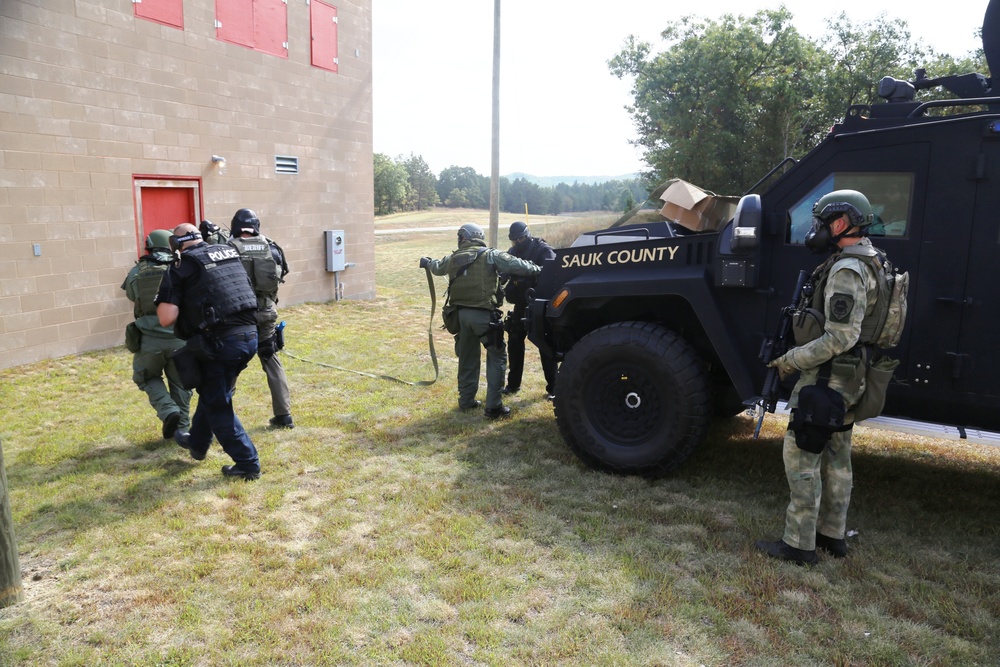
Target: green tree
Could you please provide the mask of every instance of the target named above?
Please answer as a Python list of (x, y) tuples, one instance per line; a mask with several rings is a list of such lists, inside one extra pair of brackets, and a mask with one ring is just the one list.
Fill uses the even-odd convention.
[(408, 159), (402, 160), (403, 165), (407, 171), (409, 188), (409, 197), (407, 203), (407, 210), (422, 210), (438, 205), (439, 197), (436, 190), (437, 179), (423, 158), (411, 153)]
[(408, 185), (407, 172), (404, 166), (395, 162), (389, 156), (379, 153), (374, 153), (374, 202), (376, 215), (384, 215), (403, 210), (407, 197)]
[[(444, 202), (446, 206), (453, 206), (475, 208), (489, 208), (489, 178), (481, 176), (471, 167), (450, 166), (442, 171), (438, 177), (437, 190), (440, 200)], [(456, 198), (451, 194), (456, 190), (461, 190), (463, 195), (461, 198)], [(464, 201), (466, 204), (452, 204), (448, 201)]]
[(799, 111), (809, 105), (818, 74), (823, 68), (823, 54), (791, 26), (792, 15), (784, 8), (777, 10), (763, 10), (749, 18), (724, 15), (717, 21), (701, 21), (688, 17), (667, 28), (661, 36), (673, 45), (663, 53), (653, 54), (650, 45), (629, 38), (624, 49), (608, 63), (613, 73), (620, 78), (632, 76), (634, 103), (629, 107), (638, 128), (638, 142), (657, 181), (678, 176), (722, 193), (737, 192), (763, 174), (778, 160), (801, 147), (803, 129)]
[[(819, 45), (811, 43), (791, 26), (792, 15), (783, 7), (778, 10), (763, 10), (750, 17), (726, 15), (715, 21), (685, 17), (662, 32), (667, 48), (655, 54), (651, 45), (629, 37), (623, 49), (607, 63), (615, 76), (633, 78), (631, 113), (638, 129), (638, 143), (651, 170), (642, 175), (649, 186), (677, 176), (722, 194), (740, 194), (784, 158), (805, 154), (828, 133), (830, 127), (841, 120), (850, 105), (869, 105), (876, 102), (878, 81), (884, 76), (911, 79), (917, 62), (935, 59), (933, 77), (957, 72), (969, 64), (985, 64), (981, 50), (960, 61), (913, 46), (905, 21), (879, 16), (870, 23), (854, 24), (843, 14), (829, 22)], [(983, 71), (982, 66), (963, 71)]]

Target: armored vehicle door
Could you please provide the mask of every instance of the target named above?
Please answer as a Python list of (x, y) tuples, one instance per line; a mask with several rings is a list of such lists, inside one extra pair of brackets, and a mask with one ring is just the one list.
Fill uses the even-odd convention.
[(946, 350), (949, 371), (956, 391), (977, 394), (1000, 395), (1000, 357), (996, 332), (1000, 317), (1000, 290), (997, 285), (1000, 274), (997, 270), (1000, 265), (1000, 138), (996, 130), (1000, 130), (1000, 123), (993, 121), (989, 127), (978, 154), (970, 154), (966, 163), (965, 184), (960, 184), (956, 194), (967, 193), (972, 201), (957, 203), (962, 208), (971, 208), (972, 227), (968, 250), (968, 262), (947, 261), (958, 275), (960, 285), (951, 285), (953, 291), (939, 295), (939, 310), (943, 313), (950, 311), (961, 319), (957, 345)]

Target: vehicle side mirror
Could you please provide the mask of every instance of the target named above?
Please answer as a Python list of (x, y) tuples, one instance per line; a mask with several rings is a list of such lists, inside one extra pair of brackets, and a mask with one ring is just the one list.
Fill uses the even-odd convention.
[(762, 225), (762, 209), (760, 196), (756, 194), (742, 196), (735, 212), (732, 235), (730, 239), (730, 250), (735, 253), (751, 251), (758, 248)]

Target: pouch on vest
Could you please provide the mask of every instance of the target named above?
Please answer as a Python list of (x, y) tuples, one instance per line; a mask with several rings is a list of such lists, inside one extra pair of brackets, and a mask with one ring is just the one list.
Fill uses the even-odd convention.
[(142, 332), (134, 321), (126, 325), (125, 334), (125, 346), (129, 352), (136, 353), (141, 350)]
[(821, 337), (824, 332), (825, 326), (825, 315), (817, 309), (813, 308), (806, 308), (793, 314), (792, 327), (793, 335), (796, 346), (801, 346), (806, 344)]
[(200, 362), (194, 353), (185, 345), (175, 350), (171, 353), (171, 357), (180, 378), (182, 386), (189, 391), (195, 390), (201, 383), (201, 373)]
[(821, 453), (834, 432), (846, 430), (844, 424), (846, 410), (843, 398), (840, 393), (832, 389), (824, 383), (803, 387), (799, 394), (797, 407), (793, 410), (792, 419), (789, 424), (789, 428), (795, 434), (796, 444), (800, 449), (815, 454)]
[(866, 374), (866, 389), (854, 411), (854, 420), (859, 421), (875, 417), (881, 414), (885, 401), (887, 391), (895, 370), (899, 364), (899, 360), (883, 357), (869, 367)]
[(855, 394), (860, 391), (861, 384), (866, 375), (866, 368), (862, 350), (861, 355), (850, 353), (840, 354), (831, 361), (831, 374), (843, 383), (843, 392), (850, 394)]
[(450, 334), (458, 334), (460, 330), (459, 311), (458, 306), (451, 304), (445, 304), (442, 309), (442, 319), (444, 327)]

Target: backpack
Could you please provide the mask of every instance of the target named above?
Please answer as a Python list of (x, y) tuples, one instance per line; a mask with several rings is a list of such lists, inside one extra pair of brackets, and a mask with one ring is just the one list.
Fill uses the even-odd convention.
[(899, 344), (907, 315), (907, 302), (909, 283), (908, 271), (900, 273), (886, 258), (882, 257), (883, 270), (876, 272), (878, 276), (879, 288), (879, 301), (889, 304), (881, 309), (880, 319), (874, 331), (872, 339), (873, 344), (882, 349), (890, 349)]

